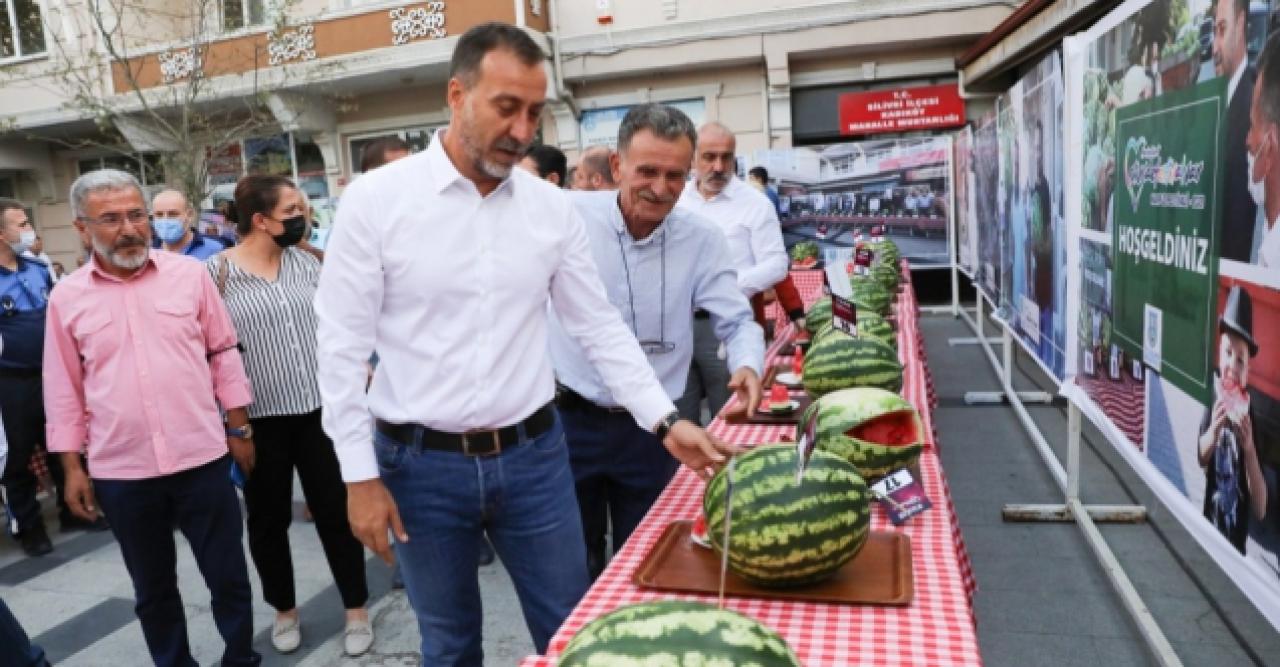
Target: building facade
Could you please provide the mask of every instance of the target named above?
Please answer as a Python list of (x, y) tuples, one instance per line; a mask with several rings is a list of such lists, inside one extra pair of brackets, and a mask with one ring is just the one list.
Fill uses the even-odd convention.
[(91, 0), (0, 0), (0, 193), (27, 203), (52, 255), (71, 269), (81, 253), (66, 193), (76, 175), (100, 166), (127, 167), (152, 188), (172, 181), (160, 156), (174, 144), (153, 128), (157, 122), (182, 123), (182, 108), (201, 109), (201, 123), (224, 114), (230, 126), (252, 115), (229, 140), (207, 147), (207, 209), (227, 195), (242, 173), (277, 173), (295, 178), (323, 211), (359, 173), (360, 149), (375, 137), (398, 135), (420, 150), (449, 118), (444, 96), (449, 57), (458, 36), (476, 24), (495, 19), (524, 27), (547, 51), (549, 105), (541, 140), (564, 149), (572, 162), (585, 146), (612, 142), (625, 108), (645, 100), (677, 104), (697, 122), (719, 121), (738, 133), (740, 156), (762, 149), (839, 140), (835, 98), (841, 93), (956, 81), (956, 58), (1018, 7), (1019, 2), (959, 0), (771, 0), (630, 2), (622, 0), (465, 0), (371, 2), (358, 0), (295, 0), (282, 5), (256, 0), (149, 0), (120, 4)]

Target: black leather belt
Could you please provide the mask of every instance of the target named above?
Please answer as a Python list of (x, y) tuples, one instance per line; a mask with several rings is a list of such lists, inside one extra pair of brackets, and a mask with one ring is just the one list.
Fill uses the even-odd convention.
[(710, 313), (703, 309), (696, 309), (694, 312), (694, 319), (710, 319)]
[(39, 378), (42, 374), (42, 368), (0, 368), (0, 378)]
[(627, 408), (601, 406), (586, 398), (566, 386), (557, 383), (557, 389), (555, 403), (560, 409), (581, 412), (600, 412), (612, 414), (628, 414)]
[[(378, 432), (400, 443), (411, 446), (419, 441), (423, 448), (441, 451), (456, 452), (471, 456), (487, 456), (499, 454), (502, 450), (513, 448), (537, 437), (552, 428), (557, 417), (552, 403), (548, 403), (518, 424), (496, 429), (478, 429), (463, 433), (452, 433), (440, 431), (417, 424), (396, 424), (377, 419), (375, 425)], [(524, 426), (524, 440), (520, 438), (518, 426)]]

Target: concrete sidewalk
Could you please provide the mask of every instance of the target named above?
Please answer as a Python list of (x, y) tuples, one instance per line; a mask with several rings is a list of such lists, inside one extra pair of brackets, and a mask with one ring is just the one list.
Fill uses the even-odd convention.
[[(965, 406), (965, 391), (996, 391), (999, 380), (979, 345), (949, 346), (950, 337), (971, 337), (974, 333), (961, 321), (944, 315), (920, 320), (940, 402), (934, 416), (939, 435), (941, 456), (979, 585), (975, 604), (980, 645), (985, 663), (992, 667), (1039, 665), (1090, 667), (1151, 664), (1144, 644), (1076, 525), (1004, 523), (1000, 512), (1005, 503), (1061, 503), (1062, 496), (1010, 406)], [(1086, 427), (1080, 492), (1085, 503), (1145, 504), (1152, 518), (1144, 525), (1101, 525), (1102, 533), (1184, 664), (1217, 667), (1280, 663), (1280, 636), (1256, 611), (1096, 431)], [(1062, 462), (1066, 460), (1066, 408), (1062, 404), (1027, 408)], [(1015, 386), (1019, 389), (1052, 389), (1038, 367), (1019, 350)]]

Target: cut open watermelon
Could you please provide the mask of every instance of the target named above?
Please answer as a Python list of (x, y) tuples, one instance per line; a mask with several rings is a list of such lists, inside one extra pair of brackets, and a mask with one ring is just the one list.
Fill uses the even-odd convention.
[(890, 447), (898, 447), (916, 444), (923, 440), (923, 435), (919, 431), (919, 424), (914, 414), (908, 411), (900, 411), (886, 414), (863, 423), (845, 432), (847, 436), (864, 441)]

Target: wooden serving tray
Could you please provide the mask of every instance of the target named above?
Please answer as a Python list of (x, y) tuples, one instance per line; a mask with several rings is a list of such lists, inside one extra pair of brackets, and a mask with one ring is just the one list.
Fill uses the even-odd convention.
[(757, 410), (750, 415), (724, 413), (722, 417), (728, 424), (764, 424), (777, 425), (798, 424), (801, 416), (811, 403), (813, 399), (805, 393), (791, 393), (791, 399), (799, 404), (796, 409), (790, 412), (782, 414), (776, 414)]
[[(725, 593), (732, 596), (830, 603), (835, 604), (909, 605), (913, 598), (913, 575), (910, 537), (901, 533), (872, 531), (862, 550), (830, 579), (808, 587), (788, 589), (759, 588), (729, 572), (726, 576)], [(692, 521), (676, 521), (669, 524), (658, 541), (634, 573), (632, 580), (638, 586), (661, 590), (719, 595), (720, 558), (714, 550), (695, 545), (689, 538)]]

